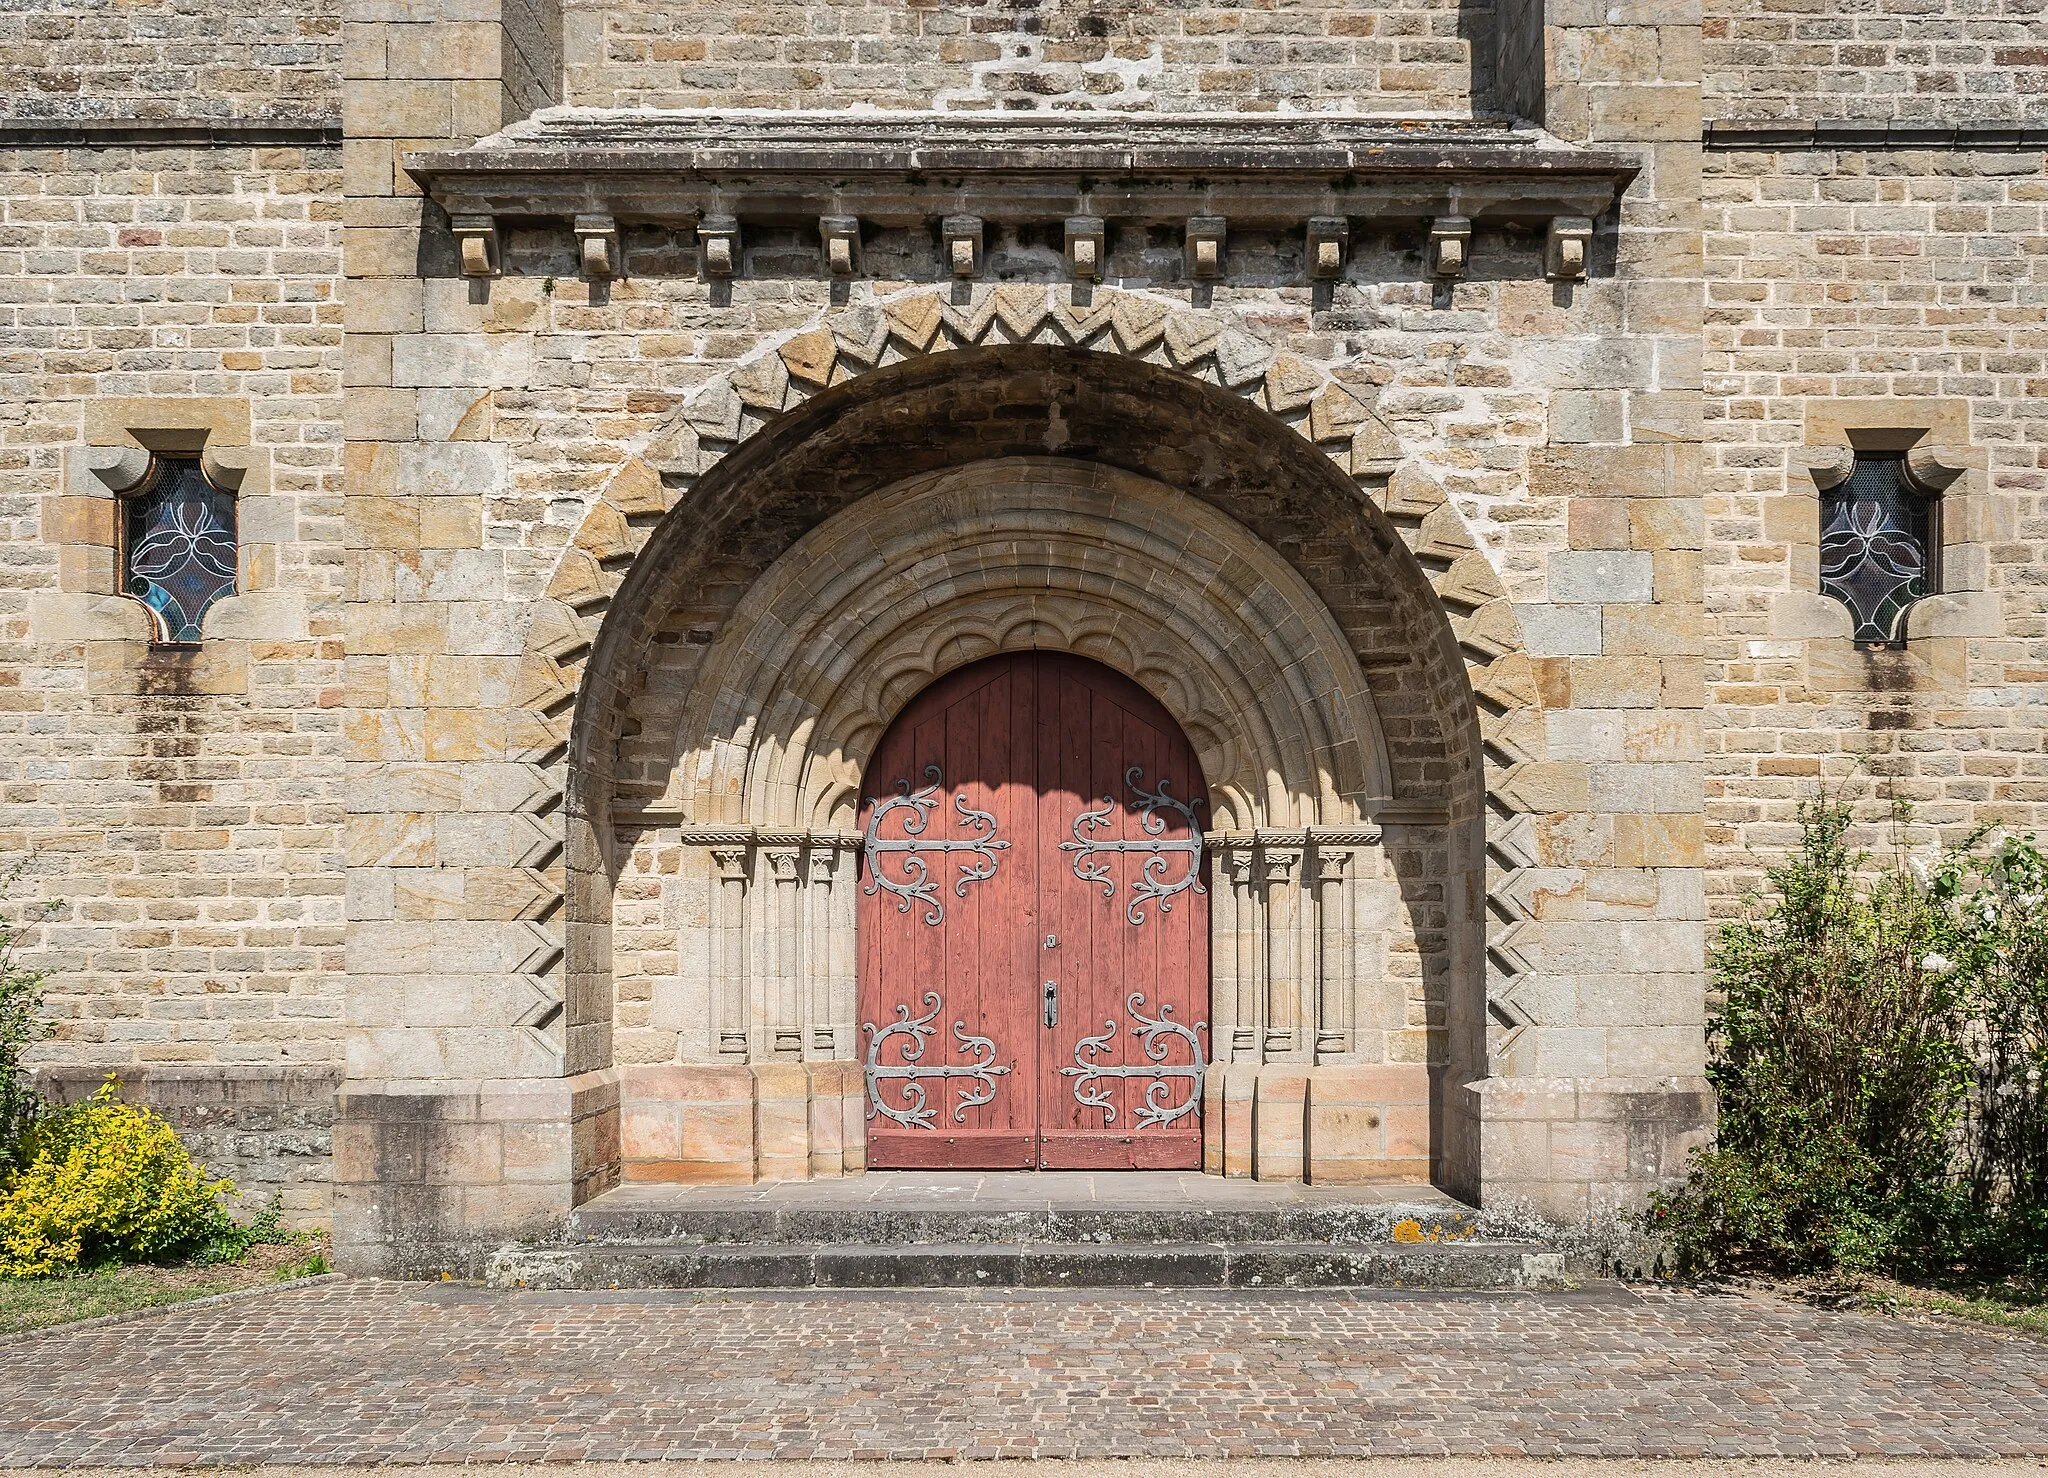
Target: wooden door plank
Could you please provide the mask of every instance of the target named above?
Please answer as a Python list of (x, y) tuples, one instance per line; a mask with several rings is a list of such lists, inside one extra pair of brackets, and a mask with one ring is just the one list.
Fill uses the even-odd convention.
[[(1072, 876), (1073, 853), (1063, 854), (1058, 883), (1062, 903), (1087, 922), (1089, 978), (1069, 992), (1088, 1001), (1087, 1025), (1058, 1031), (1054, 1051), (1065, 1066), (1082, 1035), (1100, 1033), (1113, 1021), (1114, 1040), (1091, 1059), (1105, 1066), (1150, 1067), (1130, 1004), (1136, 994), (1147, 1019), (1207, 1023), (1206, 952), (1198, 964), (1192, 938), (1207, 931), (1207, 896), (1187, 890), (1140, 902), (1141, 924), (1129, 922), (1134, 890), (1149, 852), (1099, 853), (1116, 885), (1114, 897)], [(1129, 776), (1156, 793), (1163, 778), (1176, 798), (1206, 796), (1193, 750), (1157, 701), (1121, 676), (1079, 659), (1063, 658), (1063, 727), (1071, 740), (1079, 707), (1087, 709), (1085, 774), (1060, 818), (1060, 841), (1072, 840), (1071, 824), (1081, 805), (1099, 808), (1105, 795), (1113, 800), (1111, 823), (1090, 833), (1103, 841), (1150, 841)], [(1116, 1115), (1073, 1102), (1071, 1078), (1067, 1079), (1061, 1119), (1047, 1118), (1041, 1164), (1065, 1168), (1192, 1168), (1199, 1164), (1199, 1108), (1164, 1125), (1139, 1123), (1153, 1077), (1135, 1074), (1095, 1079)], [(1194, 1093), (1192, 1078), (1167, 1078), (1165, 1104), (1176, 1107)], [(1186, 1065), (1191, 1057), (1184, 1039), (1162, 1037), (1166, 1065)], [(1186, 824), (1171, 810), (1162, 810), (1163, 839), (1188, 836)], [(1165, 882), (1178, 880), (1185, 859), (1168, 853)], [(1083, 926), (1073, 921), (1069, 933), (1079, 937)]]
[[(985, 1037), (995, 1044), (994, 1097), (984, 1104), (964, 1101), (985, 1091), (980, 1080), (956, 1076), (917, 1079), (931, 1113), (925, 1125), (909, 1128), (879, 1113), (869, 1119), (869, 1165), (888, 1167), (1016, 1168), (1031, 1165), (1035, 1152), (1035, 1044), (1025, 1037), (1026, 1056), (1017, 1058), (1018, 1002), (1007, 982), (1016, 954), (1014, 914), (995, 893), (1015, 886), (1014, 873), (1030, 869), (1030, 852), (1018, 848), (1003, 793), (1015, 766), (1004, 716), (1012, 702), (1014, 660), (1002, 659), (942, 678), (911, 702), (878, 748), (864, 784), (863, 823), (876, 800), (896, 792), (898, 779), (911, 779), (913, 790), (932, 782), (927, 766), (937, 766), (939, 788), (919, 839), (932, 842), (978, 838), (986, 828), (964, 823), (960, 804), (996, 817), (996, 838), (1011, 845), (994, 852), (995, 876), (962, 882), (961, 858), (978, 863), (977, 853), (921, 852), (932, 901), (914, 900), (907, 914), (887, 895), (860, 898), (860, 921), (876, 938), (875, 948), (861, 951), (863, 1022), (882, 1024), (899, 1019), (898, 1006), (921, 1020), (939, 1003), (915, 1064), (934, 1067), (978, 1062), (982, 1052), (962, 1043), (960, 1036)], [(915, 1097), (899, 1078), (881, 1086), (893, 1107), (915, 1106)], [(901, 1033), (887, 1043), (882, 1060), (889, 1065), (908, 1065)], [(886, 817), (885, 836), (904, 836), (901, 808)]]
[[(927, 991), (944, 1003), (923, 1059), (932, 1065), (967, 1061), (954, 1028), (996, 1043), (996, 1061), (1009, 1067), (990, 1103), (960, 1107), (958, 1078), (926, 1080), (932, 1126), (908, 1130), (882, 1117), (870, 1119), (870, 1165), (940, 1167), (1194, 1168), (1200, 1161), (1200, 1125), (1192, 1114), (1164, 1126), (1138, 1124), (1150, 1078), (1138, 1074), (1095, 1079), (1114, 1116), (1075, 1097), (1075, 1049), (1084, 1036), (1112, 1033), (1106, 1048), (1086, 1059), (1108, 1067), (1146, 1064), (1128, 1000), (1136, 993), (1148, 1018), (1170, 1005), (1177, 1023), (1207, 1022), (1207, 896), (1189, 891), (1142, 904), (1143, 923), (1129, 922), (1132, 887), (1149, 853), (1101, 853), (1114, 889), (1075, 876), (1074, 823), (1083, 810), (1112, 801), (1111, 824), (1091, 833), (1100, 840), (1147, 840), (1126, 773), (1136, 766), (1147, 790), (1166, 778), (1177, 798), (1205, 794), (1194, 751), (1160, 704), (1133, 682), (1094, 663), (1064, 654), (1024, 653), (993, 659), (948, 675), (913, 700), (878, 747), (863, 787), (862, 818), (904, 778), (923, 786), (925, 764), (939, 765), (943, 781), (924, 836), (934, 840), (966, 836), (955, 799), (996, 816), (1003, 841), (994, 877), (957, 892), (959, 853), (926, 855), (945, 920), (928, 926), (921, 905), (904, 915), (890, 894), (862, 892), (858, 902), (861, 1020), (883, 1025), (901, 1004), (922, 1018)], [(1051, 1029), (1042, 1022), (1042, 982), (1059, 981), (1059, 1020)], [(1169, 838), (1187, 834), (1179, 817), (1163, 812)], [(1185, 1043), (1170, 1040), (1167, 1062), (1185, 1063)], [(1190, 1090), (1185, 1080), (1169, 1080), (1175, 1104)]]

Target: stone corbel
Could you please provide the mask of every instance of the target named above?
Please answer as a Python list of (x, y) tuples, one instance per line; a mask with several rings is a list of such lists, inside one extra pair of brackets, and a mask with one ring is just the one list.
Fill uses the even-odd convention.
[(849, 279), (859, 270), (860, 234), (858, 218), (848, 216), (825, 216), (820, 218), (819, 225), (826, 275), (833, 279)]
[(1351, 235), (1348, 219), (1341, 217), (1314, 217), (1307, 222), (1307, 273), (1313, 281), (1332, 281), (1341, 276), (1347, 259)]
[(1551, 218), (1546, 237), (1545, 264), (1546, 276), (1557, 281), (1581, 281), (1587, 278), (1593, 225), (1591, 218), (1582, 216), (1560, 216)]
[(87, 495), (123, 495), (140, 487), (148, 476), (153, 462), (153, 453), (145, 446), (84, 447), (76, 456), (76, 466), (100, 485), (76, 490)]
[(574, 229), (578, 240), (581, 268), (585, 277), (594, 280), (610, 279), (619, 275), (621, 269), (619, 237), (615, 219), (608, 214), (586, 213), (575, 216)]
[(978, 276), (981, 270), (984, 245), (984, 223), (980, 217), (969, 215), (950, 215), (943, 218), (941, 232), (946, 268), (955, 279), (968, 280)]
[(470, 278), (492, 278), (502, 274), (501, 241), (495, 217), (487, 214), (459, 214), (450, 217), (450, 229), (457, 242), (462, 276)]
[(1472, 227), (1470, 219), (1463, 216), (1439, 216), (1431, 222), (1426, 261), (1429, 274), (1433, 277), (1447, 280), (1461, 278), (1468, 271)]
[(697, 231), (703, 275), (710, 280), (731, 280), (739, 275), (741, 260), (740, 228), (737, 217), (727, 214), (704, 216)]
[(1930, 440), (1907, 449), (1906, 471), (1913, 482), (1939, 499), (1939, 593), (1923, 600), (1908, 615), (1907, 639), (1942, 635), (1994, 637), (2002, 634), (2002, 609), (1996, 597), (1985, 594), (1989, 581), (1989, 546), (2001, 536), (1990, 525), (1990, 505), (1985, 493), (1986, 454), (1982, 448)]
[[(203, 474), (218, 487), (241, 496), (246, 486), (253, 492), (253, 485), (249, 485), (249, 475), (259, 462), (267, 459), (267, 449), (244, 446), (217, 446), (210, 444), (201, 449), (200, 461)], [(283, 542), (278, 539), (263, 542)]]
[(1853, 472), (1855, 460), (1854, 449), (1847, 445), (1833, 446), (1814, 446), (1801, 448), (1797, 454), (1817, 489), (1824, 491), (1835, 487), (1846, 481)]
[(1077, 283), (1095, 283), (1103, 279), (1105, 240), (1104, 222), (1098, 216), (1069, 216), (1065, 222), (1065, 256), (1070, 277)]
[(1214, 281), (1222, 278), (1227, 223), (1224, 217), (1216, 215), (1202, 215), (1189, 218), (1186, 228), (1184, 254), (1186, 275), (1192, 281)]
[(1943, 493), (1969, 470), (1983, 467), (1985, 459), (1981, 449), (1933, 443), (1921, 443), (1909, 448), (1906, 455), (1907, 472), (1915, 482), (1931, 493)]

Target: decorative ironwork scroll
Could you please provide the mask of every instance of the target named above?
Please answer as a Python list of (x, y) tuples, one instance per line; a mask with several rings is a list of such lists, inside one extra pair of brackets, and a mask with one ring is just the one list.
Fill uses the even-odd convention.
[(1853, 640), (1867, 644), (1899, 644), (1906, 608), (1932, 591), (1932, 505), (1908, 483), (1904, 455), (1858, 454), (1848, 480), (1822, 493), (1821, 592), (1847, 605), (1854, 620)]
[[(913, 792), (907, 779), (897, 781), (898, 795), (878, 800), (869, 818), (863, 842), (869, 877), (864, 891), (872, 895), (879, 889), (897, 897), (900, 912), (909, 913), (913, 899), (926, 905), (925, 924), (936, 927), (944, 920), (944, 906), (937, 894), (938, 880), (931, 877), (922, 853), (972, 854), (959, 864), (961, 875), (954, 885), (955, 896), (966, 898), (969, 883), (994, 878), (997, 866), (995, 852), (1009, 848), (1010, 842), (998, 839), (998, 824), (992, 813), (968, 806), (965, 791), (954, 795), (960, 825), (976, 830), (975, 837), (945, 840), (926, 840), (924, 835), (943, 782), (941, 768), (933, 763), (923, 769), (929, 784)], [(879, 833), (884, 816), (898, 809), (909, 811), (903, 822), (904, 838), (883, 839)], [(894, 880), (886, 874), (881, 860), (892, 853), (903, 856), (903, 877)]]
[[(1204, 1021), (1189, 1027), (1171, 1020), (1173, 1005), (1162, 1002), (1158, 1019), (1145, 1017), (1140, 1008), (1145, 999), (1143, 993), (1133, 993), (1126, 1004), (1138, 1024), (1130, 1030), (1139, 1040), (1146, 1063), (1112, 1066), (1099, 1063), (1099, 1055), (1113, 1049), (1118, 1023), (1106, 1020), (1104, 1033), (1081, 1037), (1074, 1050), (1075, 1065), (1060, 1068), (1062, 1075), (1076, 1077), (1072, 1096), (1081, 1104), (1104, 1109), (1106, 1125), (1115, 1123), (1117, 1111), (1108, 1079), (1149, 1078), (1142, 1105), (1135, 1111), (1139, 1128), (1167, 1125), (1195, 1110), (1201, 1100), (1206, 1058), (1197, 1033), (1208, 1028)], [(1186, 1041), (1193, 1059), (1187, 1064), (1167, 1064), (1166, 1059), (1172, 1037)], [(1191, 1088), (1183, 1101), (1172, 1103), (1172, 1080), (1187, 1079)]]
[[(865, 1064), (869, 1120), (879, 1114), (907, 1128), (935, 1129), (936, 1106), (929, 1105), (923, 1079), (972, 1079), (961, 1086), (953, 1115), (955, 1123), (963, 1123), (967, 1109), (993, 1101), (997, 1087), (994, 1078), (1011, 1073), (1011, 1065), (995, 1063), (997, 1047), (989, 1037), (965, 1033), (964, 1020), (953, 1023), (953, 1032), (962, 1050), (975, 1055), (973, 1063), (926, 1065), (922, 1059), (943, 1004), (937, 992), (926, 992), (921, 999), (929, 1009), (925, 1015), (912, 1020), (908, 1004), (896, 1005), (897, 1020), (878, 1029), (871, 1021), (861, 1026), (871, 1036)], [(899, 1065), (884, 1065), (879, 1061), (884, 1042), (894, 1036), (904, 1036)], [(884, 1080), (901, 1081), (902, 1107), (894, 1107), (883, 1101), (880, 1089)]]
[(128, 593), (141, 600), (155, 616), (163, 643), (187, 644), (200, 642), (203, 618), (210, 605), (235, 590), (237, 537), (234, 496), (208, 481), (197, 458), (164, 458), (145, 489), (126, 498), (125, 585)]
[[(1139, 782), (1144, 768), (1135, 765), (1125, 772), (1125, 781), (1139, 801), (1137, 811), (1146, 839), (1105, 841), (1092, 839), (1092, 834), (1113, 824), (1115, 801), (1104, 795), (1099, 808), (1084, 809), (1072, 824), (1073, 841), (1060, 843), (1060, 850), (1076, 852), (1072, 872), (1082, 881), (1103, 883), (1104, 898), (1113, 898), (1117, 889), (1105, 854), (1149, 853), (1132, 885), (1133, 895), (1127, 907), (1127, 917), (1133, 925), (1140, 925), (1147, 919), (1142, 905), (1148, 900), (1158, 900), (1161, 913), (1171, 912), (1170, 897), (1183, 891), (1206, 892), (1199, 878), (1204, 838), (1193, 808), (1202, 801), (1185, 802), (1169, 795), (1170, 779), (1160, 779), (1156, 791), (1146, 791)], [(1188, 838), (1166, 839), (1161, 809), (1181, 816), (1192, 832)], [(1172, 853), (1187, 858), (1186, 874), (1171, 882), (1167, 881)]]

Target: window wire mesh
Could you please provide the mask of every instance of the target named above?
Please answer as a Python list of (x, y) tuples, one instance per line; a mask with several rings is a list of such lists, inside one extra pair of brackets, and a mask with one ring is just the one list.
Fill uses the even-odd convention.
[(1855, 642), (1867, 645), (1902, 646), (1906, 609), (1932, 591), (1932, 509), (1930, 501), (1916, 492), (1907, 480), (1903, 453), (1857, 454), (1850, 478), (1822, 494), (1821, 593), (1841, 601), (1853, 614)]
[(162, 458), (144, 490), (127, 498), (124, 588), (150, 608), (157, 619), (160, 641), (171, 644), (199, 643), (204, 614), (216, 600), (234, 591), (236, 574), (236, 521), (233, 495), (208, 481), (197, 458)]

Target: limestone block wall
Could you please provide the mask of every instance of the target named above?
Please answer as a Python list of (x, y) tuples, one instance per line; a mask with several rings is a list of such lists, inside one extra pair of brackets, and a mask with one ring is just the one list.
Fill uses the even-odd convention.
[[(1918, 848), (1992, 824), (2028, 829), (2048, 821), (2042, 697), (2048, 677), (2048, 602), (2042, 576), (2044, 430), (2035, 409), (2042, 387), (2043, 155), (2038, 151), (1827, 150), (1712, 152), (1707, 166), (1708, 608), (1708, 828), (1717, 912), (1733, 910), (1765, 861), (1794, 839), (1793, 805), (1823, 781), (1855, 799), (1871, 824), (1858, 841), (1887, 847), (1890, 801), (1911, 802), (1918, 824), (1905, 839)], [(1904, 651), (1865, 654), (1853, 649), (1845, 612), (1818, 596), (1816, 478), (1857, 439), (1899, 432), (1941, 494), (1941, 593), (1911, 611)]]
[(1525, 322), (1520, 382), (1550, 389), (1547, 445), (1531, 459), (1529, 491), (1565, 510), (1562, 525), (1524, 556), (1518, 529), (1505, 560), (1526, 560), (1531, 594), (1517, 598), (1545, 711), (1540, 733), (1501, 725), (1488, 734), (1489, 755), (1539, 754), (1508, 783), (1532, 815), (1526, 842), (1490, 838), (1495, 866), (1527, 865), (1489, 896), (1491, 1001), (1518, 1028), (1478, 1087), (1486, 1193), (1584, 1216), (1628, 1199), (1627, 1177), (1675, 1175), (1712, 1114), (1699, 1070), (1703, 1008), (1702, 674), (1699, 319), (1700, 13), (1696, 5), (1560, 5), (1542, 8), (1544, 125), (1570, 141), (1635, 151), (1646, 167), (1623, 201), (1615, 235), (1594, 253), (1612, 252), (1602, 336), (1583, 360), (1557, 351)]
[(826, 6), (767, 0), (740, 5), (570, 2), (564, 6), (566, 102), (598, 107), (925, 108), (1029, 110), (1101, 108), (1182, 112), (1241, 110), (1465, 112), (1489, 92), (1492, 49), (1473, 40), (1488, 35), (1492, 4), (1434, 0), (1363, 6), (1292, 0), (1254, 8), (1221, 2), (1104, 4), (1096, 0), (977, 0), (944, 6), (885, 0)]
[(117, 3), (113, 0), (41, 0), (0, 10), (0, 119), (31, 120), (237, 120), (333, 117), (340, 112), (337, 62), (340, 42), (340, 0), (304, 0), (285, 7), (254, 0), (208, 0), (207, 4)]
[[(495, 393), (530, 384), (530, 347), (459, 281), (446, 228), (399, 165), (405, 149), (465, 143), (556, 99), (560, 29), (548, 0), (350, 0), (345, 10), (343, 203), (348, 355), (345, 422), (349, 553), (347, 820), (350, 1042), (335, 1154), (337, 1244), (363, 1269), (419, 1268), (399, 1248), (433, 1244), (452, 1226), (516, 1229), (546, 1222), (600, 1186), (617, 1157), (617, 1084), (602, 1073), (565, 1077), (560, 1036), (560, 891), (538, 870), (559, 862), (560, 842), (541, 817), (559, 805), (560, 744), (521, 707), (525, 605), (515, 583), (553, 558), (524, 552), (502, 527), (545, 520), (550, 496), (520, 506), (504, 477), (513, 439), (498, 430)], [(584, 433), (564, 419), (570, 446)]]
[[(18, 896), (54, 900), (58, 912), (36, 931), (27, 959), (46, 971), (57, 1036), (34, 1054), (65, 1094), (107, 1071), (179, 1107), (215, 1168), (237, 1175), (256, 1202), (278, 1191), (295, 1216), (325, 1219), (326, 1118), (343, 1048), (341, 818), (341, 308), (339, 296), (338, 150), (130, 148), (0, 152), (0, 511), (7, 557), (0, 581), (0, 858), (27, 860)], [(206, 644), (195, 651), (152, 649), (144, 608), (117, 592), (117, 489), (133, 485), (153, 450), (198, 450), (235, 490), (241, 541), (237, 593), (209, 612)]]
[(1706, 0), (1703, 22), (1704, 76), (1709, 116), (1720, 119), (1872, 120), (2038, 122), (2048, 115), (2048, 17), (2026, 0), (1862, 0), (1856, 4), (1816, 7), (1793, 0)]

